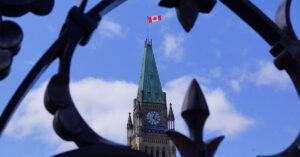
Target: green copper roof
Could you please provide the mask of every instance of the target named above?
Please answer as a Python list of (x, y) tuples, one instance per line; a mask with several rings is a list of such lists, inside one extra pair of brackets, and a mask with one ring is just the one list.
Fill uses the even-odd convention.
[(163, 98), (162, 95), (162, 90), (160, 81), (158, 73), (154, 56), (152, 48), (152, 43), (150, 43), (146, 41), (145, 43), (144, 54), (143, 63), (141, 72), (139, 85), (137, 97), (137, 101), (141, 101), (140, 100), (142, 92), (140, 91), (143, 91), (143, 102), (147, 102), (164, 104)]

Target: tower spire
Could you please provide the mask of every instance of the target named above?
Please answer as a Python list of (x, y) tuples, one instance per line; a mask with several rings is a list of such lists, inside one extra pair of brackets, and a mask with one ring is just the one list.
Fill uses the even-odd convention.
[(172, 105), (170, 102), (169, 113), (167, 118), (168, 122), (168, 129), (170, 130), (174, 130), (175, 128), (175, 123), (174, 122), (175, 120), (172, 107)]
[[(165, 102), (163, 101), (161, 84), (160, 81), (153, 52), (152, 45), (152, 40), (150, 40), (150, 41), (146, 39), (145, 43), (144, 54), (143, 63), (140, 78), (139, 86), (138, 88), (137, 101), (142, 101), (139, 103), (143, 104), (145, 102), (164, 104)], [(136, 102), (136, 107), (138, 103), (139, 102)]]
[(132, 126), (131, 113), (129, 112), (128, 122), (127, 125), (127, 129), (132, 129), (133, 125)]
[(168, 116), (168, 120), (175, 120), (172, 108), (172, 104), (170, 102), (169, 112)]
[(132, 137), (134, 133), (133, 130), (133, 126), (131, 118), (131, 113), (129, 112), (128, 120), (127, 127), (127, 144), (130, 145), (131, 145), (131, 137)]

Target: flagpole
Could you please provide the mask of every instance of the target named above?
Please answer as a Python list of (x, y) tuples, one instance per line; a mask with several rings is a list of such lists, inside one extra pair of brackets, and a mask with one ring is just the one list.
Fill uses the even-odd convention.
[(149, 40), (149, 28), (148, 15), (147, 18), (147, 40)]

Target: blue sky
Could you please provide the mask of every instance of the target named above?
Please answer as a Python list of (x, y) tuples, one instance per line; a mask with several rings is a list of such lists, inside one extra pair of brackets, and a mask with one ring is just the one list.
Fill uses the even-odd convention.
[[(226, 135), (225, 139), (221, 144), (215, 156), (220, 157), (252, 157), (258, 155), (266, 155), (278, 153), (288, 147), (297, 136), (299, 129), (299, 99), (289, 77), (285, 72), (279, 72), (272, 63), (273, 57), (269, 54), (270, 46), (255, 32), (219, 1), (209, 15), (200, 14), (191, 33), (186, 33), (178, 22), (174, 9), (161, 8), (157, 5), (160, 1), (140, 0), (129, 0), (122, 5), (104, 17), (87, 46), (77, 48), (72, 61), (71, 78), (71, 93), (77, 107), (85, 119), (100, 135), (122, 144), (126, 144), (126, 125), (128, 112), (132, 111), (132, 103), (136, 94), (142, 62), (144, 43), (146, 36), (146, 16), (162, 15), (162, 21), (150, 25), (150, 36), (153, 41), (153, 48), (163, 89), (167, 94), (167, 101), (173, 104), (176, 120), (175, 129), (187, 135), (187, 129), (180, 115), (182, 100), (187, 87), (192, 78), (197, 78), (207, 99), (211, 113), (205, 126), (204, 138), (208, 139), (221, 135)], [(52, 128), (52, 117), (45, 109), (43, 105), (43, 95), (48, 80), (56, 73), (58, 61), (55, 61), (36, 83), (22, 102), (6, 129), (0, 140), (0, 149), (2, 156), (49, 156), (75, 148), (73, 143), (63, 141), (57, 137)], [(69, 9), (78, 2), (74, 0), (57, 0), (53, 11), (45, 17), (40, 17), (29, 14), (20, 18), (3, 18), (15, 21), (23, 28), (24, 38), (20, 52), (14, 58), (10, 74), (6, 79), (0, 82), (0, 107), (1, 111), (31, 68), (56, 39)], [(253, 2), (273, 20), (280, 0), (266, 1), (253, 0)], [(300, 12), (296, 6), (300, 6), (300, 1), (294, 1), (292, 5), (292, 20), (296, 33), (300, 34), (300, 22), (296, 17)], [(91, 8), (97, 2), (92, 0), (87, 7)]]

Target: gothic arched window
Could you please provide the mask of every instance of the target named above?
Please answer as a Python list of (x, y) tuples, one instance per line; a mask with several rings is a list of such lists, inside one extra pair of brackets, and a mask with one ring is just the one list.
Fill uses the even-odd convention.
[(151, 149), (151, 156), (154, 156), (153, 147)]
[(163, 148), (162, 153), (162, 157), (166, 157), (166, 153), (165, 155), (166, 151), (165, 153), (165, 148)]
[(157, 149), (156, 152), (156, 157), (159, 157), (159, 149)]
[(148, 150), (147, 146), (146, 145), (145, 148), (144, 152), (146, 152), (147, 154)]

